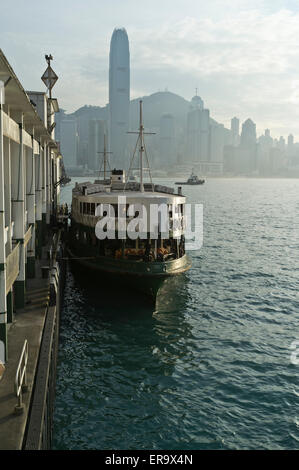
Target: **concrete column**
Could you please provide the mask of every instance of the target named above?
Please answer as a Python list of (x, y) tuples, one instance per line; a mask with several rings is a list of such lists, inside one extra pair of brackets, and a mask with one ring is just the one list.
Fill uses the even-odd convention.
[(46, 216), (46, 225), (50, 225), (51, 205), (51, 153), (50, 148), (51, 147), (47, 146), (46, 157), (46, 211), (47, 209)]
[(44, 144), (42, 154), (42, 242), (44, 246), (46, 239), (46, 233), (47, 229), (46, 224), (47, 205), (46, 184), (46, 160), (47, 146), (48, 145)]
[[(10, 254), (12, 250), (12, 224), (11, 201), (11, 143), (9, 138), (5, 137), (3, 139), (4, 156), (5, 154), (4, 163), (4, 187), (5, 209), (5, 225), (8, 229), (7, 233), (6, 256)], [(7, 295), (7, 323), (12, 323), (13, 319), (13, 301), (12, 288)]]
[(35, 154), (35, 183), (36, 189), (35, 187), (36, 213), (36, 253), (39, 259), (41, 258), (42, 254), (42, 148), (39, 142), (39, 154)]
[(56, 208), (56, 194), (54, 185), (54, 181), (56, 181), (55, 176), (55, 160), (56, 162), (55, 156), (53, 151), (51, 151), (51, 217), (52, 223), (54, 223), (54, 219)]
[[(56, 182), (60, 181), (61, 177), (61, 171), (60, 173), (61, 166), (60, 168), (61, 161), (60, 157), (56, 157), (55, 162), (56, 173), (55, 174), (55, 182)], [(55, 194), (56, 200), (56, 209), (60, 202), (60, 194), (61, 188), (60, 183), (56, 188)]]
[(57, 212), (57, 206), (59, 205), (60, 201), (60, 183), (58, 186), (57, 183), (61, 179), (60, 172), (60, 158), (55, 154), (54, 153), (53, 162), (53, 183), (56, 184), (56, 187), (53, 187), (53, 193), (54, 203), (53, 205), (55, 213), (54, 216), (56, 216)]
[(11, 214), (11, 152), (10, 147), (11, 149), (11, 144), (10, 140), (5, 136), (3, 140), (4, 156), (5, 154), (4, 163), (4, 183), (5, 205), (5, 224), (8, 229), (7, 235), (6, 254), (7, 256), (12, 250), (12, 238), (11, 221), (12, 223)]
[(34, 149), (34, 132), (32, 132), (31, 140), (32, 144), (32, 148), (26, 148), (26, 202), (28, 218), (28, 223), (32, 228), (32, 235), (27, 247), (27, 273), (29, 278), (35, 278), (35, 172)]
[(7, 322), (8, 324), (13, 322), (13, 294), (12, 289), (8, 292), (7, 297)]
[(0, 104), (0, 359), (4, 364), (7, 359), (7, 309), (6, 286), (6, 263), (5, 240), (5, 210), (4, 187), (4, 158), (3, 135), (3, 112), (1, 102)]
[(18, 242), (20, 242), (20, 253), (19, 274), (14, 284), (15, 302), (16, 308), (23, 308), (25, 305), (25, 248), (24, 244), (25, 226), (25, 173), (24, 156), (23, 133), (23, 115), (19, 114), (16, 119), (19, 124), (19, 144), (12, 143), (11, 163), (12, 169), (12, 185), (11, 189), (12, 193), (12, 215), (14, 222), (14, 233), (13, 238)]

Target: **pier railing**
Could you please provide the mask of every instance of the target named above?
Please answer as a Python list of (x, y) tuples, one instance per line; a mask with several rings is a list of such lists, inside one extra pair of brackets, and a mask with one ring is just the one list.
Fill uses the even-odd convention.
[(63, 265), (59, 260), (60, 230), (53, 237), (51, 241), (52, 250), (48, 253), (49, 257), (50, 285), (50, 296), (40, 348), (38, 364), (35, 376), (33, 396), (31, 402), (30, 414), (27, 425), (27, 432), (23, 447), (26, 450), (49, 450), (51, 447), (53, 423), (53, 414), (55, 397), (56, 375), (59, 333), (60, 297), (62, 290), (62, 279), (60, 266), (63, 272)]
[(24, 245), (26, 246), (29, 242), (32, 235), (32, 225), (30, 225), (24, 236)]
[(7, 256), (6, 261), (6, 294), (9, 292), (19, 273), (19, 248), (20, 244), (18, 242), (17, 244), (9, 255)]
[(59, 324), (59, 313), (55, 306), (51, 306), (48, 310), (45, 322), (44, 331), (40, 351), (34, 387), (34, 394), (32, 400), (29, 420), (27, 426), (27, 433), (24, 445), (24, 450), (48, 450), (51, 448), (53, 421), (53, 415), (55, 395), (56, 373), (58, 346)]
[(24, 406), (22, 402), (22, 394), (27, 391), (27, 376), (26, 371), (28, 359), (28, 344), (27, 340), (25, 340), (21, 354), (16, 374), (15, 381), (15, 392), (18, 399), (18, 403), (15, 407), (15, 413), (22, 413)]

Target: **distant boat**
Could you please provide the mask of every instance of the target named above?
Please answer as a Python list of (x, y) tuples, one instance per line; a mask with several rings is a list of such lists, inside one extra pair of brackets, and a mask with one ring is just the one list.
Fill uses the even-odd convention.
[(174, 184), (181, 185), (198, 185), (203, 184), (205, 183), (205, 179), (199, 179), (197, 175), (196, 175), (192, 172), (190, 176), (187, 181), (183, 182), (177, 182)]

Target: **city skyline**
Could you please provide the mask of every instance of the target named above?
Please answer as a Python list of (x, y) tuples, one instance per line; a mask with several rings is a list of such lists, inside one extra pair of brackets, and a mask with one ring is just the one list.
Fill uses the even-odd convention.
[[(159, 174), (180, 174), (195, 169), (199, 174), (225, 176), (236, 176), (287, 177), (299, 175), (299, 143), (294, 142), (293, 136), (289, 134), (287, 140), (283, 137), (273, 139), (268, 128), (260, 137), (256, 133), (256, 124), (249, 118), (240, 124), (239, 120), (235, 117), (231, 119), (231, 125), (229, 129), (214, 119), (199, 96), (195, 95), (190, 102), (170, 92), (159, 92), (143, 99), (146, 112), (146, 128), (154, 131), (154, 135), (147, 142), (147, 149), (150, 156), (152, 170), (157, 170)], [(56, 128), (57, 138), (61, 143), (62, 154), (66, 157), (66, 169), (73, 175), (99, 168), (98, 153), (103, 148), (103, 139), (101, 137), (102, 145), (95, 144), (95, 139), (86, 131), (97, 123), (108, 124), (109, 118), (109, 106), (105, 108), (86, 106), (69, 115), (61, 111)], [(138, 100), (130, 101), (131, 128), (138, 128)], [(114, 157), (115, 150), (110, 160), (113, 166), (128, 170), (128, 161)], [(72, 137), (63, 124), (71, 122), (77, 122), (78, 135), (74, 132)], [(75, 141), (78, 142), (76, 156), (72, 150)], [(71, 166), (67, 163), (71, 158), (74, 162)], [(68, 159), (68, 153), (74, 155)], [(132, 147), (130, 155), (134, 155)], [(171, 112), (165, 113), (165, 108)]]
[[(141, 6), (134, 0), (123, 2), (116, 0), (109, 5), (101, 1), (90, 0), (86, 2), (66, 1), (61, 4), (54, 0), (49, 12), (41, 2), (30, 0), (35, 12), (34, 18), (23, 2), (16, 0), (14, 12), (15, 22), (8, 21), (13, 9), (8, 4), (2, 7), (1, 47), (10, 60), (15, 71), (20, 77), (26, 88), (44, 89), (40, 77), (44, 70), (44, 54), (51, 52), (54, 58), (53, 67), (59, 78), (53, 91), (59, 100), (61, 107), (71, 112), (86, 104), (104, 106), (108, 101), (108, 62), (110, 37), (114, 28), (120, 26), (125, 27), (130, 38), (131, 52), (131, 97), (135, 98), (167, 89), (190, 101), (196, 88), (217, 121), (228, 127), (232, 117), (237, 116), (243, 123), (249, 116), (257, 125), (257, 132), (259, 136), (269, 127), (276, 138), (293, 133), (295, 140), (299, 140), (298, 115), (298, 79), (299, 71), (296, 58), (299, 53), (296, 40), (299, 23), (299, 6), (293, 1), (232, 1), (229, 5), (217, 0), (206, 6), (203, 1), (170, 2), (166, 0), (161, 4), (154, 0), (151, 5)], [(41, 19), (46, 13), (51, 27), (48, 31), (43, 28)], [(105, 21), (99, 21), (105, 8)]]

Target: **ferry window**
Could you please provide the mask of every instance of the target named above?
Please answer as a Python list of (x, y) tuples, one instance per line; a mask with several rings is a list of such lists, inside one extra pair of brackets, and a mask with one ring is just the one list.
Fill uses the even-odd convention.
[(90, 214), (90, 203), (87, 203), (87, 214)]
[(83, 204), (84, 203), (80, 202), (80, 213), (84, 212), (83, 211)]
[(117, 217), (118, 215), (118, 205), (116, 204), (113, 205), (114, 212), (114, 216)]
[(95, 215), (95, 203), (91, 203), (91, 213), (90, 211), (91, 215)]

